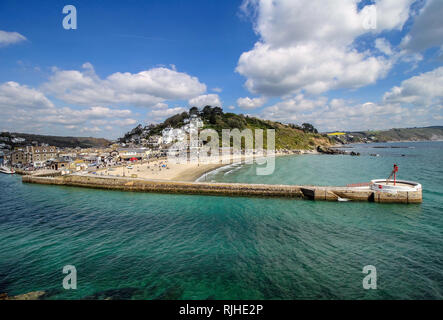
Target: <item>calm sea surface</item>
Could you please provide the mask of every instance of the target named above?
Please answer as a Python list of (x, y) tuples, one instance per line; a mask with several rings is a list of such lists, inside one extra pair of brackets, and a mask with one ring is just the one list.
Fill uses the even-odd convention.
[[(205, 180), (279, 184), (344, 185), (388, 176), (395, 162), (399, 167), (399, 178), (417, 181), (423, 184), (423, 204), (413, 205), (344, 202), (318, 202), (288, 199), (239, 198), (136, 193), (53, 186), (22, 184), (20, 176), (0, 175), (0, 291), (13, 295), (45, 289), (48, 299), (112, 298), (117, 299), (443, 299), (443, 142), (418, 142), (385, 144), (357, 145), (351, 150), (363, 153), (361, 157), (314, 155), (277, 157), (275, 173), (269, 177), (255, 175), (256, 165), (230, 166), (207, 176)], [(378, 290), (364, 290), (362, 286), (364, 265), (373, 265), (377, 268)], [(62, 267), (73, 264), (77, 269), (78, 290), (64, 290)], [(380, 157), (368, 156), (375, 153)]]

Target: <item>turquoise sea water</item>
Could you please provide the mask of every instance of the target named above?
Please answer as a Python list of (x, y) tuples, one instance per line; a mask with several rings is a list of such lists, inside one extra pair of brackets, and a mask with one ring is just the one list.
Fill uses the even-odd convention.
[[(48, 299), (114, 298), (119, 299), (443, 299), (443, 142), (355, 145), (352, 150), (362, 152), (362, 157), (338, 156), (288, 156), (277, 158), (275, 173), (270, 176), (255, 176), (255, 165), (225, 168), (207, 176), (207, 180), (255, 183), (341, 185), (387, 177), (394, 162), (399, 165), (399, 178), (423, 183), (423, 204), (413, 205), (342, 202), (318, 202), (288, 199), (240, 198), (135, 193), (66, 187), (21, 184), (21, 177), (0, 175), (0, 291), (12, 295), (45, 289)], [(62, 267), (69, 264), (77, 266), (78, 290), (64, 290)], [(377, 266), (378, 290), (364, 290), (362, 285), (364, 265)], [(379, 153), (380, 157), (370, 157), (369, 153)], [(384, 150), (373, 146), (389, 146)]]

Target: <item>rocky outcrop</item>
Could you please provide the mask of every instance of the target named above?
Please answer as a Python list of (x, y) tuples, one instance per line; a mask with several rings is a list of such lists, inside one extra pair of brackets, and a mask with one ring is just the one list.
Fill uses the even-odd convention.
[(345, 154), (345, 152), (343, 151), (334, 149), (327, 147), (322, 146), (318, 146), (317, 149), (317, 150), (319, 153), (332, 155), (339, 154)]
[(13, 296), (9, 296), (5, 293), (0, 294), (0, 300), (39, 300), (43, 298), (46, 294), (46, 292), (44, 291), (34, 291), (36, 292), (31, 292), (24, 294)]
[(356, 156), (360, 156), (360, 153), (352, 151), (353, 152), (348, 152), (331, 148), (322, 146), (318, 146), (317, 149), (318, 152), (323, 154), (334, 155), (347, 155)]

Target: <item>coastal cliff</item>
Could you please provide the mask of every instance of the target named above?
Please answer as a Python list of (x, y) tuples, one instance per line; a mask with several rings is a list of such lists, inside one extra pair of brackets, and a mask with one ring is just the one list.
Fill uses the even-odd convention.
[(443, 126), (430, 126), (432, 127), (412, 128), (395, 128), (387, 130), (369, 131), (348, 131), (332, 133), (327, 134), (334, 142), (343, 144), (352, 143), (365, 143), (390, 142), (413, 141), (434, 141), (443, 140)]

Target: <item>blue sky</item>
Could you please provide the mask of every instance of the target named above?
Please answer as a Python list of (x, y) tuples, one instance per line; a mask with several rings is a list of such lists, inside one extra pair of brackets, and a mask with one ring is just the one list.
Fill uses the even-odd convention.
[(78, 14), (78, 29), (67, 31), (62, 28), (62, 9), (67, 1), (47, 1), (42, 4), (36, 1), (1, 1), (0, 19), (2, 28), (19, 32), (27, 37), (28, 42), (2, 51), (1, 69), (2, 68), (1, 80), (6, 81), (13, 79), (20, 81), (27, 80), (34, 85), (45, 79), (46, 74), (20, 75), (12, 62), (19, 60), (45, 68), (56, 66), (62, 69), (79, 68), (85, 61), (93, 64), (98, 74), (104, 76), (117, 71), (138, 72), (154, 66), (175, 64), (180, 71), (198, 76), (208, 87), (225, 85), (238, 92), (242, 89), (242, 77), (232, 72), (235, 68), (239, 53), (248, 49), (255, 43), (256, 37), (248, 21), (237, 16), (240, 1), (218, 1), (198, 0), (189, 5), (190, 1), (125, 1), (123, 6), (121, 1), (79, 1), (69, 2), (76, 6)]
[[(272, 0), (216, 1), (212, 0), (78, 1), (31, 1), (1, 0), (0, 7), (0, 108), (4, 116), (0, 121), (0, 130), (54, 134), (102, 136), (113, 139), (139, 123), (158, 122), (193, 105), (219, 104), (227, 111), (254, 115), (263, 118), (293, 123), (312, 122), (321, 130), (374, 129), (442, 124), (443, 60), (443, 33), (440, 18), (443, 13), (443, 6), (439, 0), (368, 1), (346, 0), (340, 1)], [(64, 30), (62, 9), (69, 3), (77, 8), (77, 30)], [(377, 8), (375, 29), (365, 29), (361, 27), (365, 9)]]

